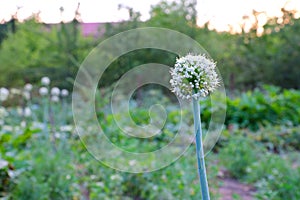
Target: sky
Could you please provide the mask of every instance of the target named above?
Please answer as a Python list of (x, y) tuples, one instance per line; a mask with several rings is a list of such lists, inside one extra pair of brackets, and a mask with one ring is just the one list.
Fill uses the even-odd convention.
[[(62, 21), (66, 22), (70, 21), (74, 18), (74, 14), (79, 2), (80, 2), (79, 12), (81, 13), (81, 18), (83, 22), (116, 22), (128, 19), (128, 13), (126, 9), (119, 9), (119, 4), (131, 7), (136, 11), (142, 12), (142, 20), (146, 20), (150, 17), (149, 12), (152, 5), (157, 4), (161, 0), (0, 0), (0, 22), (10, 21), (11, 16), (15, 16), (21, 21), (36, 13), (40, 12), (40, 17), (43, 22), (48, 23), (58, 23)], [(237, 32), (244, 15), (248, 15), (251, 16), (252, 11), (254, 10), (265, 13), (259, 14), (259, 22), (261, 26), (265, 23), (268, 18), (276, 16), (279, 17), (282, 15), (281, 8), (292, 9), (297, 10), (296, 17), (300, 18), (300, 0), (198, 0), (197, 3), (198, 19), (197, 23), (200, 26), (210, 20), (210, 27), (222, 31), (228, 31), (229, 25), (237, 29)], [(250, 17), (247, 22), (243, 21), (250, 26), (256, 20)], [(64, 11), (61, 14), (60, 7), (64, 7)]]

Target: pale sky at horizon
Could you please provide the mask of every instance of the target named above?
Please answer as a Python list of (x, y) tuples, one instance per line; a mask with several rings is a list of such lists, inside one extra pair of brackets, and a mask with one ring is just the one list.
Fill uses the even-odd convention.
[[(149, 13), (151, 5), (156, 4), (162, 0), (113, 0), (109, 1), (91, 0), (13, 0), (0, 0), (0, 22), (8, 21), (12, 16), (17, 14), (17, 18), (21, 20), (25, 19), (32, 15), (32, 13), (38, 13), (40, 10), (40, 17), (44, 23), (55, 23), (71, 21), (74, 17), (75, 11), (79, 1), (80, 3), (80, 11), (83, 22), (116, 22), (128, 19), (128, 12), (124, 9), (118, 9), (118, 5), (122, 4), (142, 13), (142, 20), (146, 20), (150, 17)], [(253, 8), (257, 11), (265, 11), (266, 14), (262, 14), (260, 17), (260, 22), (262, 26), (266, 21), (267, 17), (281, 16), (281, 8), (294, 9), (298, 11), (295, 17), (300, 17), (300, 0), (217, 0), (198, 0), (197, 4), (198, 18), (198, 25), (202, 25), (209, 20), (212, 27), (225, 32), (228, 28), (228, 24), (235, 26), (239, 26), (244, 15), (251, 15)], [(60, 6), (64, 7), (64, 11), (61, 15)], [(253, 19), (249, 18), (249, 23), (252, 23)]]

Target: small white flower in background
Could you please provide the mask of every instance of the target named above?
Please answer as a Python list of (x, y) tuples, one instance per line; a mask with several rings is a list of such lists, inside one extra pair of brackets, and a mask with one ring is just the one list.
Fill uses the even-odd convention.
[(3, 168), (8, 166), (9, 164), (9, 162), (0, 158), (0, 169), (4, 169)]
[(23, 112), (25, 113), (23, 113), (25, 117), (30, 117), (32, 113), (30, 108), (29, 107), (25, 107)]
[(61, 137), (60, 133), (59, 132), (55, 132), (54, 137), (58, 139)]
[(51, 90), (51, 95), (55, 96), (59, 96), (60, 94), (60, 89), (56, 87), (53, 87)]
[[(15, 129), (13, 128), (15, 127), (7, 125), (3, 125), (2, 130), (4, 131), (11, 132)], [(7, 154), (6, 153), (6, 155), (7, 155)]]
[(59, 100), (60, 100), (58, 96), (52, 96), (51, 99), (51, 101), (57, 103), (55, 102), (59, 102)]
[(65, 125), (60, 127), (60, 131), (65, 132), (71, 132), (73, 129), (74, 128), (70, 125)]
[(100, 187), (104, 187), (104, 183), (102, 182), (96, 182), (96, 185)]
[(28, 83), (26, 85), (25, 83), (24, 89), (25, 91), (30, 92), (31, 91), (33, 87), (32, 84)]
[(24, 128), (26, 127), (26, 121), (22, 121), (20, 124), (21, 127)]
[(158, 190), (158, 186), (157, 185), (153, 185), (152, 189), (155, 191)]
[(19, 116), (20, 114), (20, 117), (23, 113), (23, 111), (22, 107), (18, 106), (17, 108), (16, 106), (16, 110)]
[(19, 89), (15, 88), (11, 88), (10, 91), (11, 94), (14, 95), (18, 95), (22, 94), (22, 91)]
[(33, 121), (32, 123), (32, 127), (40, 129), (43, 129), (44, 128), (44, 124), (40, 122)]
[(23, 93), (23, 97), (27, 100), (29, 100), (31, 96), (30, 92), (28, 91), (24, 91)]
[(97, 178), (97, 176), (96, 175), (92, 175), (89, 177), (93, 180)]
[(69, 91), (66, 89), (62, 89), (61, 92), (61, 96), (66, 97), (69, 95)]
[(171, 83), (171, 89), (179, 98), (186, 99), (192, 99), (190, 98), (198, 99), (206, 96), (217, 88), (219, 84), (219, 80), (218, 75), (216, 71), (216, 64), (213, 60), (209, 59), (204, 55), (193, 55), (189, 54), (185, 56), (176, 59), (175, 67), (170, 70), (171, 76), (170, 85)]
[(118, 174), (113, 174), (115, 175), (111, 175), (110, 179), (113, 180), (117, 180), (121, 181), (123, 178)]
[(130, 160), (129, 163), (130, 166), (133, 166), (137, 163), (136, 160)]
[(9, 90), (3, 87), (1, 88), (0, 89), (0, 101), (4, 101), (8, 98), (9, 94)]
[(4, 107), (0, 106), (0, 118), (4, 118), (8, 116), (8, 113)]
[(47, 86), (50, 84), (50, 80), (49, 77), (42, 77), (41, 82), (42, 85)]
[(42, 96), (44, 96), (48, 94), (48, 88), (44, 87), (41, 87), (39, 90), (39, 94)]

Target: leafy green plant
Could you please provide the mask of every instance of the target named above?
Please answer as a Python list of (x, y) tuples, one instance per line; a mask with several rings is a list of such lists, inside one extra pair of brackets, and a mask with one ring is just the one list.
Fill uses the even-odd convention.
[(296, 200), (300, 198), (300, 187), (298, 182), (300, 177), (299, 170), (293, 169), (290, 163), (285, 159), (278, 155), (267, 154), (266, 156), (262, 157), (262, 159), (255, 163), (247, 169), (248, 173), (246, 180), (250, 182), (255, 182), (255, 184), (258, 189), (257, 195), (258, 199), (269, 199), (276, 200), (287, 199)]
[(236, 127), (230, 127), (231, 130), (224, 130), (219, 140), (215, 149), (218, 151), (220, 146), (221, 147), (225, 146), (228, 141), (233, 137), (244, 135), (262, 145), (269, 151), (275, 153), (282, 153), (280, 152), (299, 150), (300, 146), (300, 126), (286, 126), (282, 125), (276, 126), (272, 126), (268, 125), (270, 126), (262, 127), (256, 131), (252, 131), (244, 129), (239, 129)]
[(258, 155), (263, 152), (263, 149), (251, 139), (243, 136), (237, 136), (235, 137), (231, 137), (228, 142), (223, 149), (221, 149), (219, 153), (220, 153), (221, 164), (223, 164), (232, 176), (236, 178), (243, 179), (245, 176), (247, 172), (247, 168), (251, 165), (258, 159), (259, 159)]
[(292, 149), (299, 150), (300, 148), (300, 126), (293, 127), (279, 126), (267, 126), (269, 127), (262, 128), (258, 131), (254, 133), (251, 134), (254, 139), (261, 142), (270, 150), (276, 153), (277, 152), (281, 152), (287, 150), (294, 150)]
[(259, 159), (257, 160), (247, 167), (246, 172), (247, 172), (246, 177), (247, 182), (254, 182), (273, 176), (274, 179), (277, 175), (279, 179), (280, 176), (289, 176), (291, 172), (291, 167), (287, 161), (278, 155), (270, 154), (272, 153), (267, 153)]
[(13, 184), (12, 179), (9, 174), (13, 169), (12, 165), (7, 161), (3, 159), (2, 160), (0, 156), (0, 198), (8, 195), (6, 194), (10, 191)]
[[(280, 155), (271, 153), (274, 151), (267, 151), (267, 147), (265, 143), (260, 143), (252, 137), (254, 133), (247, 134), (247, 136), (241, 136), (242, 132), (238, 132), (240, 135), (232, 135), (224, 145), (224, 147), (219, 150), (219, 154), (221, 162), (233, 177), (255, 185), (257, 189), (257, 193), (256, 195), (258, 199), (274, 199), (272, 200), (290, 199), (294, 200), (299, 199), (299, 185), (297, 182), (299, 179), (299, 170), (293, 168), (289, 160)], [(283, 137), (281, 141), (284, 141)]]
[(70, 162), (69, 155), (61, 149), (61, 151), (54, 152), (51, 146), (45, 142), (37, 141), (32, 147), (31, 153), (32, 155), (31, 159), (32, 161), (30, 165), (25, 172), (24, 171), (16, 181), (16, 186), (13, 191), (11, 198), (15, 199), (69, 199), (73, 198), (72, 190), (75, 190), (73, 183), (75, 179), (74, 169)]
[[(141, 199), (200, 199), (200, 191), (196, 183), (197, 178), (195, 160), (192, 147), (183, 157), (168, 167), (152, 173), (132, 174), (118, 172), (105, 166), (94, 160), (88, 153), (72, 128), (67, 131), (63, 130), (60, 123), (47, 124), (49, 129), (50, 141), (42, 137), (43, 131), (41, 124), (43, 113), (43, 107), (32, 105), (32, 111), (37, 115), (35, 119), (23, 119), (14, 107), (6, 108), (9, 114), (4, 120), (0, 128), (0, 161), (4, 161), (0, 170), (0, 195), (13, 199), (102, 199), (106, 200)], [(294, 90), (282, 90), (276, 87), (266, 86), (263, 90), (243, 93), (244, 97), (228, 98), (228, 115), (226, 121), (228, 129), (224, 130), (217, 147), (218, 154), (211, 154), (207, 157), (208, 177), (211, 188), (217, 191), (219, 166), (224, 165), (232, 176), (247, 182), (256, 186), (258, 199), (299, 199), (299, 170), (294, 168), (299, 166), (299, 161), (295, 166), (285, 160), (298, 160), (300, 135), (299, 125), (297, 125), (299, 105), (299, 92)], [(149, 115), (148, 108), (156, 102), (161, 102), (166, 107), (166, 121), (161, 134), (145, 140), (128, 137), (121, 132), (113, 119), (116, 118), (126, 125), (127, 123), (124, 113), (112, 116), (108, 109), (109, 97), (102, 96), (98, 100), (98, 110), (100, 124), (110, 140), (117, 145), (127, 150), (135, 152), (141, 149), (145, 151), (152, 151), (167, 145), (179, 129), (180, 117), (181, 112), (173, 101), (166, 98), (162, 98), (161, 91), (152, 91), (143, 94), (148, 100), (139, 107), (137, 97), (132, 100), (130, 110), (134, 121), (141, 125), (149, 123)], [(211, 115), (210, 99), (204, 99), (201, 103), (201, 112), (203, 121), (209, 123)], [(191, 121), (184, 125), (188, 127), (192, 124), (192, 117), (183, 109), (183, 117)], [(54, 122), (59, 122), (61, 118), (69, 119), (64, 122), (70, 122), (67, 112), (55, 118)], [(285, 159), (281, 156), (287, 152), (294, 153), (293, 158)], [(61, 109), (60, 105), (53, 104), (51, 107), (53, 112)], [(39, 105), (39, 95), (33, 99), (33, 103)], [(217, 165), (215, 160), (221, 160)], [(155, 95), (161, 96), (155, 99)]]
[(258, 130), (260, 126), (265, 126), (270, 124), (275, 125), (281, 124), (292, 125), (298, 125), (300, 122), (300, 102), (296, 99), (300, 99), (300, 92), (295, 90), (285, 90), (281, 91), (279, 88), (272, 86), (264, 86), (262, 90), (257, 89), (253, 91), (249, 91), (240, 95), (242, 96), (231, 99), (227, 99), (227, 113), (226, 124), (236, 124), (242, 128), (248, 128), (252, 130)]

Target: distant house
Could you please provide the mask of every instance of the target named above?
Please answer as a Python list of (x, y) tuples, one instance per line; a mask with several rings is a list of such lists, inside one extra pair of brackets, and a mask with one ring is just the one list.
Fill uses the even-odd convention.
[(79, 24), (81, 27), (81, 29), (83, 36), (92, 36), (96, 38), (104, 35), (107, 27), (108, 25), (113, 27), (117, 27), (119, 25), (123, 23), (124, 22), (113, 22), (103, 23), (99, 23), (95, 22), (97, 23), (79, 23)]
[(98, 37), (104, 34), (105, 30), (105, 23), (80, 23), (81, 28), (83, 36), (89, 36)]
[[(99, 23), (95, 22), (97, 23), (79, 23), (75, 25), (81, 30), (82, 35), (86, 37), (91, 36), (95, 38), (96, 38), (100, 37), (104, 35), (107, 27), (107, 25), (114, 25), (120, 24), (115, 22), (109, 23)], [(45, 26), (45, 30), (49, 31), (54, 27), (58, 28), (62, 25), (59, 23), (55, 24), (44, 24)], [(70, 23), (65, 23), (68, 24), (72, 24)]]

